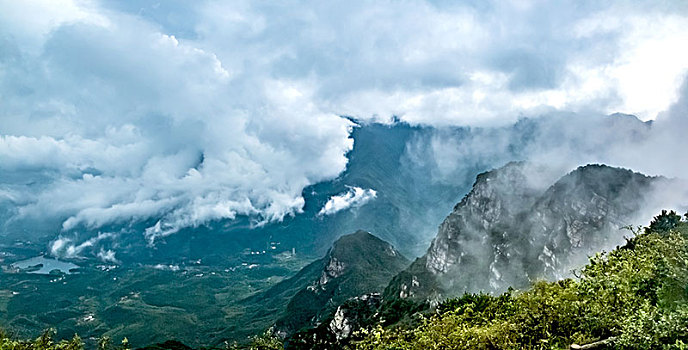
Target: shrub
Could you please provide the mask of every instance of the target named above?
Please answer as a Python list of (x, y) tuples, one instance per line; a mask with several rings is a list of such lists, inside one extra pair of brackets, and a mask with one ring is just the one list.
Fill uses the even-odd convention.
[(500, 296), (468, 294), (460, 298), (448, 300), (438, 306), (435, 314), (424, 319), (420, 326), (388, 328), (380, 326), (366, 332), (364, 339), (356, 344), (356, 348), (364, 350), (398, 349), (563, 349), (575, 344), (602, 344), (620, 349), (687, 349), (688, 336), (688, 225), (674, 212), (662, 211), (643, 232), (637, 231), (626, 245), (608, 253), (596, 254), (582, 270), (579, 278), (550, 282), (539, 281), (526, 291), (510, 291)]

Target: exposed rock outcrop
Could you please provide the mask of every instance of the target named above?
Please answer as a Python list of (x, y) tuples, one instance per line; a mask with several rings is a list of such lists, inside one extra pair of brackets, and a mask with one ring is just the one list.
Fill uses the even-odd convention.
[(337, 337), (348, 337), (352, 324), (350, 317), (351, 310), (341, 307), (348, 299), (359, 297), (360, 301), (375, 303), (380, 299), (379, 295), (392, 277), (408, 266), (409, 261), (404, 257), (390, 244), (364, 231), (358, 232), (340, 237), (324, 257), (308, 265), (296, 275), (277, 284), (267, 291), (251, 298), (247, 301), (253, 304), (259, 303), (270, 304), (283, 303), (287, 295), (289, 299), (282, 311), (283, 316), (275, 323), (274, 332), (284, 338), (288, 337), (300, 330), (316, 327), (324, 323), (333, 313), (338, 321), (329, 323)]
[(473, 188), (454, 209), (440, 226), (437, 234), (426, 254), (393, 279), (385, 293), (385, 297), (438, 300), (447, 296), (479, 291), (500, 292), (511, 286), (521, 287), (538, 278), (560, 278), (570, 273), (570, 268), (584, 264), (588, 254), (622, 242), (623, 233), (620, 228), (631, 223), (631, 219), (639, 212), (644, 197), (651, 191), (653, 184), (661, 180), (623, 169), (600, 165), (582, 166), (557, 180), (549, 169), (522, 162), (512, 162), (501, 168), (478, 175)]
[(329, 331), (335, 336), (336, 340), (340, 342), (345, 339), (347, 339), (351, 336), (353, 331), (361, 326), (362, 318), (368, 317), (374, 315), (375, 311), (379, 308), (382, 302), (382, 298), (380, 293), (372, 293), (352, 298), (347, 302), (339, 306), (335, 312), (328, 326)]

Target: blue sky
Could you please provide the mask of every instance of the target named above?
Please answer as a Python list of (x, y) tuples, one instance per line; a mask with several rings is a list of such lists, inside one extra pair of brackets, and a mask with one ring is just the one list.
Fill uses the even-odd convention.
[(282, 1), (151, 1), (1, 0), (0, 11), (0, 201), (13, 218), (58, 217), (65, 232), (80, 226), (96, 228), (111, 222), (161, 218), (149, 231), (151, 238), (214, 219), (248, 214), (274, 221), (301, 209), (301, 189), (310, 184), (335, 177), (346, 167), (345, 153), (351, 149), (350, 123), (339, 115), (386, 122), (394, 116), (413, 124), (490, 126), (507, 124), (523, 116), (538, 116), (561, 111), (583, 114), (624, 112), (659, 121), (680, 97), (680, 88), (688, 68), (688, 4), (683, 1), (644, 2), (558, 1), (382, 1), (310, 2)]

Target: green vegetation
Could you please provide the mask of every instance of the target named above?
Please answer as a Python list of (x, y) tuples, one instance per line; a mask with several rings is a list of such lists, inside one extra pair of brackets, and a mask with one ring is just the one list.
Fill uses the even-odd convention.
[(16, 273), (0, 273), (0, 328), (6, 329), (19, 339), (32, 339), (39, 336), (44, 329), (53, 328), (57, 330), (56, 339), (68, 339), (79, 333), (88, 348), (96, 337), (107, 336), (117, 341), (127, 337), (134, 348), (175, 339), (192, 347), (209, 346), (220, 346), (226, 338), (241, 340), (265, 330), (276, 318), (253, 319), (251, 311), (239, 302), (257, 291), (267, 289), (280, 281), (283, 276), (292, 274), (303, 266), (305, 259), (293, 258), (288, 261), (273, 262), (254, 267), (240, 266), (227, 271), (231, 266), (186, 265), (175, 271), (162, 270), (149, 266), (137, 266), (102, 271), (95, 266), (83, 264), (78, 274), (57, 276)]
[(280, 350), (284, 348), (282, 340), (278, 338), (269, 330), (262, 334), (251, 337), (248, 345), (242, 346), (235, 345), (228, 348), (231, 350)]
[[(284, 310), (284, 316), (277, 321), (276, 328), (290, 335), (299, 330), (310, 330), (314, 325), (319, 324), (339, 306), (351, 298), (367, 293), (382, 292), (391, 279), (408, 265), (409, 261), (394, 250), (391, 245), (367, 232), (359, 230), (355, 233), (343, 236), (334, 243), (332, 248), (325, 257), (317, 262), (320, 266), (314, 273), (289, 301)], [(291, 280), (287, 280), (286, 284), (291, 284)], [(324, 282), (321, 276), (326, 276)], [(270, 299), (264, 299), (270, 303)]]
[[(0, 350), (80, 350), (84, 349), (84, 345), (81, 339), (78, 335), (74, 335), (72, 339), (57, 341), (54, 338), (56, 331), (53, 329), (48, 329), (40, 336), (33, 340), (19, 340), (13, 339), (3, 332), (0, 332)], [(106, 342), (101, 342), (102, 346), (97, 347), (100, 350), (128, 350), (128, 344), (125, 339), (120, 347), (112, 347)]]
[(581, 270), (577, 279), (567, 279), (556, 282), (537, 282), (527, 291), (511, 291), (499, 296), (469, 294), (457, 299), (448, 300), (437, 307), (434, 314), (423, 317), (419, 327), (388, 327), (378, 326), (362, 332), (363, 339), (354, 344), (356, 349), (365, 350), (390, 349), (560, 349), (576, 348), (574, 344), (587, 345), (591, 348), (642, 349), (688, 349), (688, 223), (674, 212), (664, 212), (657, 216), (646, 230), (634, 230), (634, 237), (610, 253), (601, 253), (591, 258), (589, 264)]
[[(422, 314), (415, 304), (403, 301), (387, 301), (377, 315), (384, 315), (371, 323), (375, 325), (360, 330), (354, 342), (338, 346), (357, 350), (471, 349), (688, 349), (688, 213), (685, 220), (674, 212), (663, 211), (644, 229), (632, 229), (633, 235), (624, 245), (608, 253), (600, 253), (590, 259), (589, 264), (576, 274), (577, 278), (551, 282), (539, 281), (526, 291), (510, 290), (502, 295), (470, 294), (443, 302), (428, 313)], [(34, 340), (18, 340), (0, 331), (0, 350), (80, 350), (86, 347), (78, 335), (55, 341), (55, 331), (51, 329)], [(283, 343), (270, 330), (251, 338), (248, 344), (224, 344), (225, 349), (275, 350), (283, 348)], [(115, 345), (105, 336), (91, 346), (100, 350), (124, 350), (130, 348), (126, 337), (121, 345)], [(165, 342), (145, 349), (190, 349), (178, 342)], [(395, 320), (391, 326), (389, 318)]]

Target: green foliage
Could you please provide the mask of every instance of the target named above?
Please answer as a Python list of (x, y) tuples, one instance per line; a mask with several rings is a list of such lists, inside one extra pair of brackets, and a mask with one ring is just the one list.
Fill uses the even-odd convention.
[(413, 325), (416, 319), (408, 317), (421, 313), (429, 308), (428, 303), (421, 303), (406, 299), (400, 299), (396, 298), (385, 302), (379, 312), (379, 316), (385, 325), (400, 324), (404, 324)]
[(674, 211), (667, 212), (666, 210), (662, 210), (661, 214), (654, 217), (650, 224), (650, 226), (646, 228), (646, 232), (666, 232), (674, 228), (679, 224), (681, 220), (681, 216)]
[(231, 344), (227, 344), (226, 348), (229, 350), (283, 350), (284, 346), (283, 341), (274, 334), (271, 328), (261, 334), (257, 335), (251, 337), (249, 343), (244, 345), (240, 345), (236, 343)]
[(386, 328), (380, 325), (370, 330), (364, 330), (364, 339), (355, 344), (357, 349), (366, 350), (391, 349), (566, 349), (572, 344), (586, 344), (601, 342), (614, 349), (686, 349), (688, 342), (688, 223), (680, 221), (681, 217), (672, 212), (663, 211), (643, 233), (639, 232), (624, 245), (609, 253), (596, 254), (581, 272), (579, 280), (567, 279), (555, 282), (537, 282), (528, 291), (518, 292), (512, 290), (502, 295), (468, 294), (460, 298), (448, 300), (436, 307), (436, 313), (423, 319), (419, 326)]
[[(84, 350), (84, 344), (81, 338), (76, 333), (71, 339), (65, 340), (55, 340), (56, 330), (52, 328), (46, 330), (38, 337), (34, 340), (20, 340), (14, 339), (2, 330), (0, 330), (0, 350)], [(103, 337), (97, 340), (97, 350), (130, 350), (129, 342), (125, 337), (119, 346), (112, 345), (109, 337)]]
[(252, 337), (251, 342), (249, 348), (251, 350), (279, 350), (283, 349), (283, 345), (282, 341), (270, 332), (269, 331), (260, 335)]
[(13, 339), (4, 332), (0, 332), (0, 350), (84, 350), (84, 345), (81, 339), (77, 334), (72, 339), (68, 340), (55, 341), (54, 338), (56, 331), (53, 329), (48, 329), (40, 336), (34, 340), (19, 340)]

